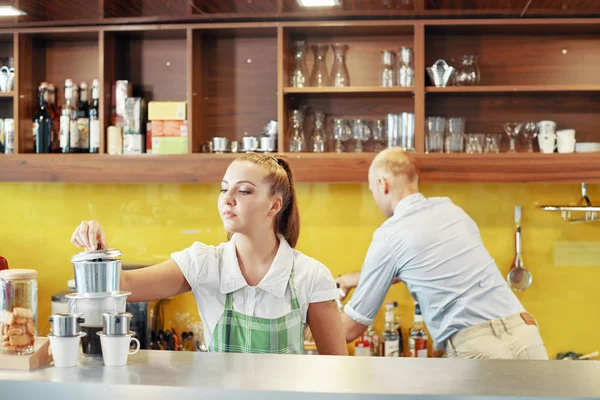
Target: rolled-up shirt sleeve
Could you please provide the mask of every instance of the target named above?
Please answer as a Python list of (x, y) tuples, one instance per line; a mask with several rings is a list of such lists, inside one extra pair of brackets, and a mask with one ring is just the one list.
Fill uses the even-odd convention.
[(370, 245), (361, 270), (359, 283), (349, 302), (345, 305), (344, 312), (355, 321), (366, 326), (372, 324), (382, 304), (396, 274), (396, 260), (393, 254), (391, 247), (381, 233), (376, 232)]

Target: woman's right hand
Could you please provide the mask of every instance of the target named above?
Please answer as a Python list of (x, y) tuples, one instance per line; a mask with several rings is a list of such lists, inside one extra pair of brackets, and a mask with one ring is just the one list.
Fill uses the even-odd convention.
[(106, 236), (101, 226), (97, 221), (92, 220), (90, 221), (83, 221), (75, 230), (72, 236), (71, 241), (75, 246), (82, 247), (89, 251), (92, 251), (100, 249), (107, 249), (107, 243)]

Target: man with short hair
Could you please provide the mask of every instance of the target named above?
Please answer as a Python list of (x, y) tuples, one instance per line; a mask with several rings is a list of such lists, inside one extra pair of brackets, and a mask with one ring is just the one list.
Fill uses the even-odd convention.
[(500, 273), (493, 259), (484, 246), (477, 225), (465, 212), (448, 198), (426, 198), (419, 191), (418, 184), (419, 168), (411, 155), (397, 148), (391, 148), (378, 153), (369, 170), (369, 186), (376, 204), (388, 219), (375, 231), (360, 274), (352, 273), (337, 278), (344, 291), (357, 287), (342, 316), (347, 343), (355, 340), (373, 322), (391, 284), (396, 281), (403, 281), (420, 307), (426, 324), (437, 349), (445, 349), (447, 357), (461, 358), (516, 359), (549, 359), (534, 318), (527, 313)]

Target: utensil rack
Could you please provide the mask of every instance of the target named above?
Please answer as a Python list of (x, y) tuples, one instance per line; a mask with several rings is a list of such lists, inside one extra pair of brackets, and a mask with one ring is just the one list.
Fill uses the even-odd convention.
[(581, 191), (582, 195), (576, 206), (557, 206), (549, 205), (539, 206), (540, 209), (544, 211), (560, 211), (563, 219), (564, 220), (571, 223), (588, 222), (600, 222), (600, 216), (597, 214), (600, 213), (600, 207), (591, 205), (592, 203), (587, 195), (587, 187), (585, 182), (582, 182), (581, 187)]

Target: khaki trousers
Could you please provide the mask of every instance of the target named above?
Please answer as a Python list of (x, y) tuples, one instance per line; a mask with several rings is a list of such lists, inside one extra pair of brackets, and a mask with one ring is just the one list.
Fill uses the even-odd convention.
[(446, 358), (479, 359), (515, 359), (548, 360), (548, 356), (535, 319), (527, 312), (489, 321), (463, 329), (452, 336), (446, 342)]

